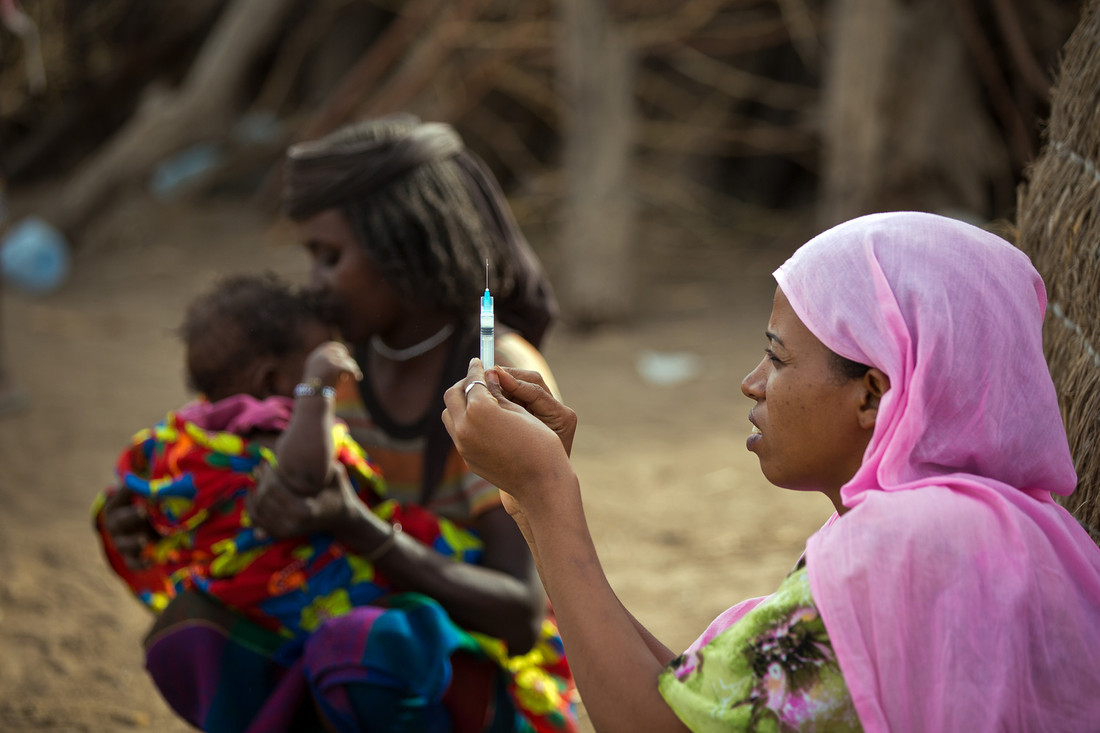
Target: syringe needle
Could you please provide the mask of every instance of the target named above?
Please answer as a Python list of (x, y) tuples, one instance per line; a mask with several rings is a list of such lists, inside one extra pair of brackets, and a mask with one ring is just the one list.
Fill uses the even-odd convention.
[(485, 369), (490, 369), (494, 367), (495, 347), (494, 339), (495, 323), (493, 304), (493, 299), (488, 288), (489, 262), (487, 258), (486, 263), (486, 287), (480, 303), (480, 358)]

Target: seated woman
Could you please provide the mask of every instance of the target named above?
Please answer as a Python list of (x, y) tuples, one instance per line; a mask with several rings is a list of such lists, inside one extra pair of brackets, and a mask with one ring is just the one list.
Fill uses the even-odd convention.
[[(352, 555), (369, 559), (406, 601), (399, 605), (358, 607), (323, 622), (304, 639), (298, 655), (282, 655), (279, 641), (242, 617), (183, 594), (164, 608), (145, 642), (146, 663), (158, 688), (180, 713), (207, 731), (297, 731), (315, 728), (344, 731), (451, 731), (461, 733), (576, 730), (575, 691), (552, 613), (523, 536), (502, 505), (497, 488), (468, 470), (439, 420), (445, 389), (464, 374), (469, 357), (478, 353), (478, 307), (488, 259), (497, 317), (496, 360), (503, 365), (546, 370), (537, 348), (557, 311), (548, 281), (511, 214), (495, 179), (450, 126), (399, 116), (352, 124), (322, 139), (292, 146), (286, 157), (284, 205), (311, 260), (309, 287), (363, 372), (361, 382), (345, 381), (336, 391), (336, 412), (385, 478), (387, 496), (409, 513), (416, 507), (470, 530), (482, 543), (477, 561), (459, 563), (394, 528), (359, 499), (344, 471), (304, 496), (266, 472), (260, 475), (248, 514), (276, 539), (329, 533)], [(149, 538), (147, 521), (129, 505), (105, 513), (104, 526), (122, 554), (137, 558)]]
[(764, 359), (741, 383), (752, 403), (748, 443), (769, 482), (790, 490), (823, 492), (837, 511), (809, 541), (798, 565), (773, 595), (740, 602), (721, 615), (684, 654), (675, 655), (651, 636), (617, 600), (600, 566), (582, 509), (578, 481), (568, 462), (576, 416), (544, 391), (536, 374), (499, 368), (487, 372), (473, 359), (467, 377), (447, 391), (444, 421), (470, 468), (506, 491), (506, 506), (525, 534), (555, 609), (581, 696), (597, 731), (869, 730), (888, 731), (1095, 731), (1100, 715), (1100, 549), (1051, 494), (1070, 495), (1077, 480), (1040, 340), (1046, 297), (1041, 279), (1024, 254), (988, 231), (928, 213), (891, 213), (863, 217), (831, 229), (800, 248), (775, 274), (777, 282)]
[[(344, 345), (328, 340), (328, 329), (310, 306), (309, 299), (273, 276), (238, 275), (225, 278), (192, 302), (180, 330), (184, 341), (188, 380), (201, 397), (177, 409), (154, 427), (138, 432), (116, 462), (117, 485), (100, 495), (94, 512), (109, 564), (141, 601), (158, 614), (179, 594), (195, 589), (296, 645), (328, 618), (346, 613), (353, 607), (392, 602), (388, 579), (371, 565), (371, 558), (348, 555), (328, 533), (274, 542), (252, 524), (245, 506), (262, 466), (275, 466), (278, 477), (308, 495), (312, 486), (323, 486), (341, 465), (362, 501), (378, 516), (444, 555), (475, 563), (480, 555), (480, 541), (470, 531), (415, 506), (403, 507), (387, 496), (383, 480), (334, 414), (335, 386), (360, 372)], [(155, 539), (144, 547), (141, 566), (128, 564), (102, 528), (105, 502), (127, 502), (148, 516)]]

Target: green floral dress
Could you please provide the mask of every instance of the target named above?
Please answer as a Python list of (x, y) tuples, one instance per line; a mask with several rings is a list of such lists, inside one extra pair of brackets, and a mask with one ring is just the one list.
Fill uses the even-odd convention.
[(698, 649), (694, 648), (672, 661), (660, 677), (659, 688), (667, 703), (692, 732), (769, 731), (858, 731), (862, 729), (821, 618), (812, 599), (805, 563), (801, 562), (776, 591)]

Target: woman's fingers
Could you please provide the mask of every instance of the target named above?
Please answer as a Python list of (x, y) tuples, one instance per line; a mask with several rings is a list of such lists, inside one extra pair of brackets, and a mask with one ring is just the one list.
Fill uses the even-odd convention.
[(507, 407), (509, 402), (502, 392), (499, 383), (495, 382), (494, 370), (486, 372), (479, 358), (473, 358), (470, 362), (466, 378), (456, 383), (445, 392), (444, 399), (446, 407), (454, 413), (465, 414), (467, 406), (477, 399), (490, 399), (503, 407)]
[(133, 492), (125, 488), (120, 488), (111, 494), (104, 503), (103, 512), (104, 527), (111, 535), (122, 534), (143, 534), (151, 528), (147, 513), (144, 507), (132, 503), (135, 496)]
[(295, 498), (278, 478), (277, 471), (265, 464), (260, 469), (255, 489), (246, 501), (246, 508), (254, 524), (272, 536), (279, 538), (293, 536), (295, 519), (300, 510), (295, 505)]
[[(470, 407), (479, 399), (491, 398), (502, 408), (509, 411), (524, 411), (542, 422), (557, 435), (568, 456), (571, 452), (577, 421), (575, 412), (559, 401), (551, 394), (539, 372), (508, 367), (497, 367), (487, 372), (483, 369), (480, 360), (475, 358), (471, 360), (466, 379), (453, 386), (445, 395), (445, 402), (452, 415), (466, 415)], [(445, 412), (444, 423), (454, 439), (456, 428), (461, 429), (452, 418), (449, 423)]]
[(271, 536), (279, 539), (324, 531), (338, 531), (354, 510), (353, 504), (361, 503), (343, 466), (338, 463), (335, 467), (333, 479), (314, 496), (300, 496), (288, 487), (279, 476), (278, 472), (265, 464), (260, 470), (255, 491), (247, 498), (246, 507), (255, 526)]
[(552, 394), (541, 374), (537, 371), (520, 369), (511, 367), (497, 366), (495, 370), (500, 378), (502, 388), (509, 398), (523, 403), (533, 391), (525, 388), (534, 388), (548, 395)]
[(145, 549), (157, 536), (143, 506), (132, 504), (134, 493), (125, 488), (120, 488), (108, 497), (103, 508), (103, 525), (112, 542), (128, 566), (133, 570), (143, 569), (148, 563), (142, 556)]
[(512, 402), (522, 406), (530, 413), (549, 427), (558, 435), (567, 454), (571, 454), (571, 448), (576, 429), (577, 420), (575, 412), (555, 398), (550, 392), (541, 376), (538, 372), (514, 369), (504, 367), (490, 372), (488, 381), (493, 382), (495, 377), (503, 394)]
[(550, 393), (540, 375), (536, 372), (523, 372), (521, 376), (516, 374), (517, 370), (501, 368), (496, 375), (497, 380), (503, 392), (507, 395), (509, 399), (529, 408), (534, 403), (552, 404), (558, 402)]
[(485, 373), (478, 359), (473, 359), (467, 377), (450, 388), (445, 394), (446, 409), (442, 419), (458, 450), (471, 470), (494, 485), (511, 493), (519, 502), (528, 501), (546, 477), (560, 475), (570, 470), (561, 439), (538, 417), (522, 406), (504, 398), (493, 372)]
[(128, 503), (124, 504), (116, 503), (113, 507), (110, 498), (104, 507), (104, 526), (111, 535), (122, 535), (134, 533), (143, 533), (149, 526), (149, 521), (145, 510), (141, 507)]

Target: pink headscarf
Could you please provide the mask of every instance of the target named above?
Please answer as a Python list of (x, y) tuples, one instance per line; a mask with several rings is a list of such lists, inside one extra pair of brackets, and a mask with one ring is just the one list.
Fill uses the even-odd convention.
[(868, 731), (1067, 731), (1100, 729), (1100, 552), (1084, 530), (1049, 494), (1071, 494), (1076, 479), (1055, 392), (1040, 345), (1046, 298), (1043, 282), (1024, 254), (993, 234), (951, 219), (917, 212), (866, 216), (835, 227), (806, 243), (774, 275), (801, 321), (828, 347), (844, 357), (881, 369), (890, 379), (861, 468), (840, 492), (848, 513), (832, 519), (807, 542), (807, 562), (812, 593), (824, 620), (861, 722)]

